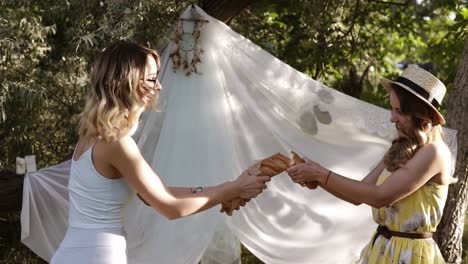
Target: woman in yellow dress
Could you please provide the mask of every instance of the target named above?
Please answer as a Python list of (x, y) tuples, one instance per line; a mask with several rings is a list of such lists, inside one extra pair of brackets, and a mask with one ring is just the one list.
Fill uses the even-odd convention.
[(411, 65), (394, 81), (382, 78), (381, 83), (390, 92), (391, 114), (390, 121), (396, 125), (398, 135), (378, 165), (360, 182), (335, 173), (308, 159), (306, 163), (297, 165), (288, 169), (288, 173), (294, 182), (312, 189), (318, 185), (338, 198), (356, 205), (364, 203), (372, 207), (373, 216), (378, 228), (362, 252), (358, 263), (366, 264), (411, 263), (445, 263), (438, 247), (432, 237), (441, 219), (449, 185), (453, 179), (451, 175), (451, 153), (443, 139), (442, 126), (445, 122), (444, 118), (438, 110), (446, 91), (444, 84), (431, 74), (415, 65)]

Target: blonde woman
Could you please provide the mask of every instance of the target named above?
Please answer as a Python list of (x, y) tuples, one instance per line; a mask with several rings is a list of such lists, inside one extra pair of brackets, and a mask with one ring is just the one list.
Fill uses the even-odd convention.
[(126, 263), (126, 241), (121, 219), (121, 211), (135, 191), (155, 210), (170, 219), (174, 219), (194, 214), (208, 209), (218, 204), (231, 201), (236, 198), (247, 199), (254, 198), (266, 188), (265, 183), (271, 179), (267, 176), (251, 177), (245, 172), (232, 182), (226, 182), (216, 186), (202, 188), (178, 187), (166, 186), (145, 161), (131, 135), (135, 131), (140, 114), (157, 100), (161, 87), (157, 79), (159, 64), (159, 56), (155, 51), (136, 44), (125, 42), (118, 42), (111, 45), (100, 54), (91, 72), (91, 89), (86, 100), (86, 106), (80, 117), (79, 130), (80, 137), (73, 156), (69, 180), (69, 209), (68, 230), (59, 248), (50, 263), (82, 263), (95, 264)]
[(442, 129), (441, 125), (445, 124), (444, 118), (438, 110), (446, 91), (444, 84), (430, 73), (414, 65), (410, 65), (395, 82), (382, 78), (381, 83), (390, 92), (391, 120), (395, 125), (399, 134), (381, 161), (362, 181), (353, 180), (325, 168), (310, 159), (304, 164), (291, 167), (287, 172), (294, 182), (312, 189), (318, 185), (338, 198), (356, 205), (364, 203), (372, 207), (373, 216), (378, 228), (367, 246), (363, 249), (359, 263), (385, 264), (390, 263), (445, 263), (437, 245), (432, 237), (442, 216), (444, 205), (447, 197), (448, 187), (452, 180), (451, 171), (451, 154), (443, 139)]

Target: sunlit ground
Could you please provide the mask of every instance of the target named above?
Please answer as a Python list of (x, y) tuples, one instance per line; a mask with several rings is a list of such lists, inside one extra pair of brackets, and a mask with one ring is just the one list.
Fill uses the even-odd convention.
[[(8, 213), (10, 214), (0, 213), (0, 264), (46, 264), (47, 262), (38, 257), (20, 242), (20, 224), (19, 213)], [(241, 253), (241, 264), (264, 264), (246, 249), (246, 248), (242, 246)], [(463, 259), (462, 264), (468, 264), (468, 214), (465, 220), (465, 222), (463, 241)]]

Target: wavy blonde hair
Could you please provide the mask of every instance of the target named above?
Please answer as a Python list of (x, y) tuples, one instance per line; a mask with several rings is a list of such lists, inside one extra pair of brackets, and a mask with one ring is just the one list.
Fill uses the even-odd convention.
[(112, 44), (100, 53), (93, 67), (90, 75), (91, 87), (87, 95), (85, 108), (79, 116), (79, 133), (80, 137), (96, 138), (111, 141), (115, 140), (127, 134), (130, 130), (138, 121), (140, 115), (146, 106), (153, 98), (155, 93), (154, 88), (149, 87), (145, 81), (145, 70), (148, 56), (152, 56), (155, 60), (159, 70), (160, 62), (159, 55), (155, 51), (133, 43), (120, 41)]
[(393, 84), (391, 89), (394, 91), (400, 102), (400, 111), (405, 115), (409, 117), (410, 125), (404, 128), (407, 137), (400, 137), (393, 140), (390, 148), (384, 156), (384, 163), (389, 171), (393, 172), (399, 168), (414, 156), (417, 150), (421, 148), (422, 146), (431, 142), (437, 133), (443, 137), (443, 133), (441, 125), (438, 123), (436, 114), (432, 108), (411, 93), (402, 88), (397, 85)]

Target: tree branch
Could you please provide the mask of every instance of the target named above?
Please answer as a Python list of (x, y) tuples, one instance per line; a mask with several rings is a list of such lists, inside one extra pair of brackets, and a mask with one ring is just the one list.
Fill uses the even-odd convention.
[(245, 8), (253, 2), (253, 0), (239, 0), (235, 1), (225, 0), (201, 0), (201, 8), (209, 14), (217, 19), (222, 21), (227, 24), (229, 24), (235, 16), (236, 16)]
[(369, 2), (372, 2), (382, 4), (393, 5), (404, 6), (408, 5), (411, 1), (412, 0), (407, 0), (407, 1), (403, 3), (387, 1), (373, 0), (369, 0)]
[(355, 23), (357, 16), (358, 11), (360, 3), (360, 0), (357, 0), (356, 3), (350, 27), (349, 28), (339, 39), (338, 37), (338, 41), (341, 41), (339, 40), (343, 39), (353, 31)]

